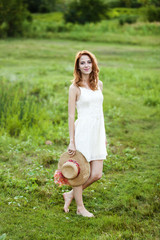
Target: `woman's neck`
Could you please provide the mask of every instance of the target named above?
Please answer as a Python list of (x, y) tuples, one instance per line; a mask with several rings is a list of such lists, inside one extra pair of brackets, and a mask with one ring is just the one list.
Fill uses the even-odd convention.
[(82, 77), (82, 81), (84, 84), (88, 84), (89, 82), (89, 74), (83, 74)]

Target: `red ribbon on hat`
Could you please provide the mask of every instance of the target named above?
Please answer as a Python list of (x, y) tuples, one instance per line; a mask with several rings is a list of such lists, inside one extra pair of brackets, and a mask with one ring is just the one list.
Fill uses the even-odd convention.
[[(67, 178), (65, 178), (60, 170), (56, 170), (54, 176), (54, 182), (59, 185), (59, 187), (63, 185), (70, 185)], [(80, 167), (78, 163), (75, 161), (71, 159), (70, 159), (67, 161), (66, 162), (70, 161), (68, 162), (72, 162), (75, 163), (78, 168), (78, 176), (80, 172)]]

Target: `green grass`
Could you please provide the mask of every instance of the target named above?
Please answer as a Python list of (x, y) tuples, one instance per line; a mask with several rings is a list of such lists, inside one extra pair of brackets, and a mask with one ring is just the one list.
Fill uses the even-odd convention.
[(56, 22), (61, 22), (63, 19), (63, 13), (59, 12), (53, 12), (55, 13), (40, 14), (39, 13), (35, 14), (32, 15), (34, 20), (45, 22), (53, 22), (51, 23)]
[[(159, 61), (160, 49), (154, 44), (155, 38), (150, 37), (150, 44), (144, 45), (116, 44), (49, 39), (34, 40), (30, 39), (0, 41), (0, 55), (1, 63), (0, 82), (1, 86), (0, 93), (0, 119), (1, 123), (0, 152), (0, 237), (6, 233), (6, 239), (20, 240), (84, 239), (113, 240), (122, 239), (147, 240), (160, 238), (159, 219), (160, 199), (159, 154), (160, 110), (159, 112), (160, 100)], [(71, 188), (64, 186), (60, 188), (53, 183), (53, 175), (56, 168), (60, 154), (67, 149), (69, 139), (67, 118), (68, 87), (73, 76), (73, 65), (76, 52), (82, 49), (87, 49), (96, 55), (100, 69), (100, 78), (103, 82), (104, 88), (104, 112), (106, 131), (108, 139), (108, 157), (104, 164), (103, 175), (102, 179), (95, 183), (84, 191), (84, 201), (87, 208), (95, 214), (95, 219), (88, 219), (76, 216), (76, 206), (74, 201), (71, 206), (69, 215), (63, 212), (63, 202), (62, 193)], [(52, 141), (53, 145), (45, 145), (46, 140)], [(147, 37), (141, 37), (145, 43)]]
[[(120, 25), (118, 16), (123, 17), (119, 11), (117, 18), (108, 20), (103, 20), (95, 24), (93, 23), (87, 23), (83, 25), (69, 23), (65, 23), (63, 19), (63, 14), (58, 12), (53, 13), (45, 14), (33, 14), (33, 22), (26, 26), (26, 30), (24, 33), (24, 37), (29, 38), (37, 38), (56, 39), (54, 38), (61, 39), (66, 39), (70, 40), (83, 41), (87, 42), (88, 41), (104, 43), (108, 43), (112, 44), (112, 43), (136, 45), (146, 45), (150, 46), (151, 44), (157, 46), (160, 44), (159, 36), (160, 34), (160, 24), (157, 22), (150, 23), (148, 22), (144, 22), (140, 13), (141, 18), (138, 18), (136, 23), (132, 24), (128, 24)], [(121, 9), (121, 12), (127, 14), (125, 11), (130, 11), (126, 9)], [(136, 9), (135, 11), (142, 12)]]

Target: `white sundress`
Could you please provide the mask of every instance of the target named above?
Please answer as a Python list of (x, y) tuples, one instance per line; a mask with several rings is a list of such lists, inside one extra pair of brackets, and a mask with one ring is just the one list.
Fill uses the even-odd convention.
[(104, 124), (103, 105), (103, 96), (102, 92), (100, 88), (99, 89), (94, 91), (90, 89), (88, 89), (84, 87), (79, 87), (81, 92), (80, 98), (76, 101), (76, 105), (78, 116), (77, 120), (75, 122), (75, 143), (76, 149), (82, 153), (84, 155), (88, 162), (92, 161), (93, 160), (102, 160), (106, 159), (107, 154), (105, 142), (105, 128)]

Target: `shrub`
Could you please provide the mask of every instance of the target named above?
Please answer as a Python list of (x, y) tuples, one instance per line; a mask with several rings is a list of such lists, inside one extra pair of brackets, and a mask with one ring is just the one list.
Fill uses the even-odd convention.
[(43, 13), (52, 12), (55, 8), (55, 4), (56, 0), (25, 0), (26, 5), (27, 3), (28, 9), (29, 11), (33, 13)]
[(31, 17), (29, 13), (26, 9), (26, 5), (24, 5), (23, 0), (10, 0), (6, 1), (4, 0), (0, 0), (0, 35), (1, 37), (5, 37), (9, 36), (10, 37), (19, 35), (23, 35), (24, 27), (24, 23), (26, 20), (31, 21)]
[(131, 24), (136, 22), (137, 20), (137, 16), (135, 15), (130, 16), (126, 15), (122, 15), (119, 19), (119, 23), (120, 25), (124, 25), (126, 23)]
[(73, 24), (71, 23), (64, 24), (63, 22), (61, 23), (48, 24), (46, 27), (46, 31), (49, 32), (67, 32), (71, 31), (72, 27)]
[(158, 0), (110, 0), (108, 4), (109, 4), (109, 7), (113, 8), (118, 7), (129, 8), (127, 7), (133, 8), (137, 8), (149, 5), (150, 4), (151, 4), (158, 7), (159, 5), (160, 7), (160, 1)]
[(102, 0), (84, 0), (86, 1), (81, 0), (79, 1), (74, 1), (69, 4), (68, 9), (65, 13), (64, 16), (65, 21), (68, 22), (84, 24), (87, 22), (97, 22), (104, 18), (105, 17), (107, 17), (108, 4), (107, 6)]
[(146, 8), (146, 13), (147, 19), (149, 22), (160, 21), (160, 8), (154, 6), (150, 6)]
[(121, 0), (120, 3), (120, 7), (125, 7), (138, 8), (142, 6), (142, 2), (138, 0)]

